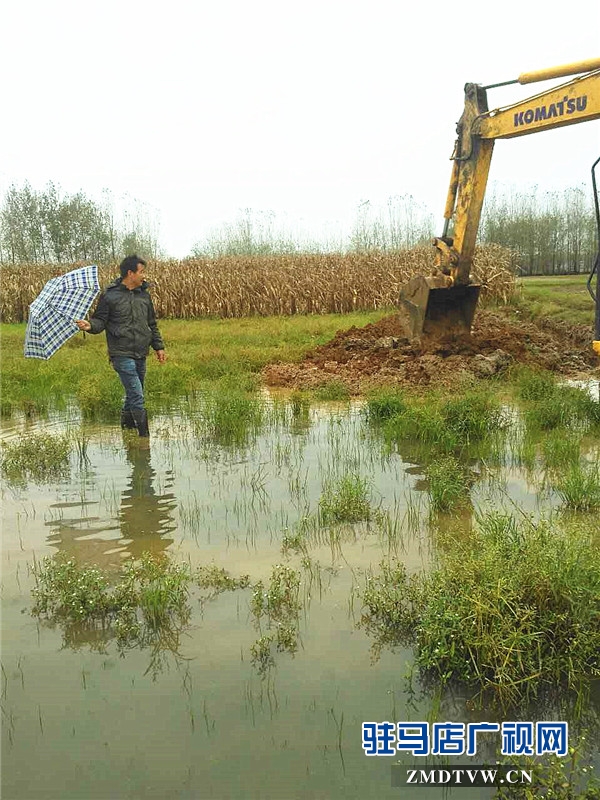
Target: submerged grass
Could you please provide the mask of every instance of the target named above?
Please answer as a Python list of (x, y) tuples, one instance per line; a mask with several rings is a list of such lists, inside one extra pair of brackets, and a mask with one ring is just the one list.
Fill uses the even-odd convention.
[(376, 635), (376, 648), (408, 640), (415, 642), (417, 666), (426, 674), (432, 674), (444, 683), (458, 679), (496, 697), (504, 707), (530, 700), (544, 690), (563, 685), (578, 691), (600, 675), (600, 549), (585, 526), (566, 529), (555, 522), (518, 522), (511, 516), (492, 513), (482, 516), (469, 536), (455, 539), (451, 547), (443, 548), (440, 566), (431, 573), (407, 577), (403, 564), (383, 564), (381, 575), (369, 577), (363, 596), (364, 609), (363, 624)]
[(189, 622), (191, 611), (188, 599), (188, 587), (191, 577), (188, 564), (177, 565), (164, 556), (154, 556), (147, 552), (138, 560), (124, 565), (116, 581), (111, 579), (94, 567), (77, 565), (74, 560), (60, 556), (44, 559), (42, 563), (34, 566), (35, 586), (32, 591), (35, 601), (32, 613), (64, 626), (65, 643), (76, 648), (81, 641), (86, 641), (102, 650), (106, 641), (114, 636), (121, 652), (130, 647), (152, 647), (155, 652), (149, 668), (156, 668), (160, 661), (160, 653), (168, 650), (177, 654), (180, 635)]
[(259, 631), (265, 619), (267, 631), (251, 646), (251, 659), (260, 674), (263, 674), (275, 664), (273, 651), (293, 653), (297, 652), (299, 641), (299, 615), (301, 608), (299, 596), (301, 579), (300, 573), (285, 564), (274, 564), (271, 577), (267, 585), (260, 581), (253, 587), (251, 607)]
[(511, 786), (506, 784), (498, 788), (494, 796), (500, 800), (535, 800), (541, 796), (550, 800), (600, 800), (600, 780), (593, 774), (592, 751), (587, 741), (587, 737), (584, 732), (574, 740), (570, 731), (568, 757), (559, 757), (554, 755), (541, 759), (531, 756), (511, 757), (510, 762), (506, 757), (498, 763), (526, 769), (532, 769), (535, 775), (535, 781), (531, 786), (524, 784)]
[(23, 485), (30, 481), (41, 483), (57, 479), (67, 474), (69, 470), (69, 462), (71, 447), (70, 437), (66, 434), (62, 435), (54, 435), (43, 432), (27, 434), (14, 442), (6, 442), (1, 444), (0, 455), (0, 466), (2, 473), (9, 483)]
[(427, 468), (425, 473), (428, 483), (427, 491), (430, 499), (432, 511), (449, 511), (458, 505), (463, 505), (468, 502), (470, 489), (473, 482), (472, 474), (452, 454), (434, 460)]
[(378, 428), (388, 444), (396, 445), (408, 441), (417, 442), (438, 453), (451, 453), (465, 449), (471, 445), (487, 441), (506, 428), (506, 421), (499, 399), (476, 387), (449, 399), (439, 393), (431, 392), (424, 395), (417, 395), (387, 389), (374, 393), (368, 398), (365, 411), (368, 422)]
[(319, 502), (319, 523), (325, 526), (340, 523), (354, 523), (362, 521), (369, 521), (373, 515), (370, 487), (368, 481), (355, 474), (347, 474), (336, 480), (326, 481)]
[(115, 635), (120, 648), (164, 644), (167, 648), (178, 639), (178, 635), (189, 622), (191, 611), (189, 602), (191, 585), (212, 590), (212, 597), (219, 593), (249, 587), (249, 576), (232, 577), (223, 569), (211, 564), (193, 571), (187, 563), (177, 564), (165, 555), (153, 555), (147, 551), (139, 559), (123, 565), (117, 576), (109, 576), (93, 566), (81, 565), (59, 554), (34, 565), (35, 586), (32, 592), (34, 599), (33, 614), (65, 625), (67, 641), (76, 641), (77, 632), (99, 630), (105, 634), (105, 638)]
[(572, 510), (589, 512), (600, 508), (600, 468), (597, 464), (593, 465), (584, 465), (577, 463), (571, 465), (567, 472), (557, 477), (553, 485), (554, 490), (559, 494), (565, 507)]

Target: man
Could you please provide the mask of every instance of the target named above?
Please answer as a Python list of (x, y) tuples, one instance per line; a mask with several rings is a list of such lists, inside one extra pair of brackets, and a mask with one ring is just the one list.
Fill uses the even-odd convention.
[(144, 278), (145, 261), (136, 255), (129, 255), (120, 264), (120, 278), (107, 287), (91, 320), (77, 320), (76, 324), (81, 330), (96, 334), (106, 330), (109, 358), (123, 385), (126, 394), (121, 416), (121, 428), (137, 429), (140, 437), (149, 437), (147, 412), (144, 406), (143, 388), (146, 369), (146, 358), (151, 344), (161, 365), (165, 362), (164, 344), (159, 331), (151, 298), (147, 290), (149, 285)]

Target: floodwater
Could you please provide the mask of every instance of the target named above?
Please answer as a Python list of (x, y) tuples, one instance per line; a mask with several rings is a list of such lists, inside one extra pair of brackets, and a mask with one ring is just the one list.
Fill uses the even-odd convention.
[[(2, 797), (7, 800), (112, 798), (264, 798), (348, 798), (441, 797), (442, 788), (391, 788), (391, 758), (364, 756), (361, 737), (361, 722), (439, 719), (468, 722), (499, 719), (493, 712), (473, 711), (466, 694), (447, 692), (440, 700), (408, 678), (413, 660), (410, 648), (383, 649), (377, 658), (369, 634), (357, 625), (360, 615), (359, 592), (369, 571), (394, 554), (412, 570), (425, 569), (435, 558), (435, 526), (430, 525), (422, 464), (413, 453), (388, 453), (366, 427), (360, 405), (312, 407), (305, 417), (294, 418), (289, 410), (272, 416), (271, 423), (235, 447), (206, 438), (193, 412), (153, 418), (150, 450), (126, 440), (116, 426), (83, 424), (74, 411), (35, 422), (17, 418), (3, 423), (2, 438), (8, 442), (28, 431), (77, 431), (87, 439), (84, 457), (72, 454), (70, 475), (48, 484), (3, 487), (2, 632)], [(260, 636), (250, 610), (251, 588), (224, 593), (205, 603), (194, 600), (190, 624), (165, 648), (134, 648), (120, 654), (111, 629), (90, 631), (47, 622), (32, 615), (33, 562), (60, 552), (109, 571), (148, 550), (199, 566), (214, 564), (236, 575), (267, 582), (274, 564), (288, 564), (301, 573), (300, 645), (296, 653), (276, 652), (274, 665), (262, 672), (252, 660), (251, 648)], [(380, 523), (362, 523), (311, 534), (309, 567), (297, 553), (282, 550), (282, 542), (302, 518), (315, 514), (325, 482), (351, 472), (369, 480), (372, 502), (389, 522), (385, 531)], [(557, 498), (534, 482), (529, 473), (506, 457), (494, 469), (474, 464), (480, 476), (472, 491), (472, 507), (451, 524), (469, 526), (475, 509), (504, 507), (537, 514), (559, 504)], [(469, 789), (468, 798), (491, 796), (489, 790)]]

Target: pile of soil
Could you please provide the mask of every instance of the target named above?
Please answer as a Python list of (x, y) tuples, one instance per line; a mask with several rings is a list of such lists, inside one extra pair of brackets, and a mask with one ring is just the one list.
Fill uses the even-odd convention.
[(471, 335), (422, 338), (420, 342), (410, 342), (405, 336), (405, 330), (401, 316), (393, 315), (361, 328), (354, 327), (337, 333), (332, 341), (309, 352), (302, 363), (275, 363), (263, 368), (262, 377), (267, 385), (299, 389), (316, 387), (335, 381), (345, 384), (354, 395), (383, 383), (405, 385), (451, 385), (466, 373), (479, 377), (490, 377), (503, 371), (515, 362), (547, 369), (566, 376), (589, 375), (598, 369), (598, 359), (591, 347), (593, 335), (590, 327), (549, 320), (527, 321), (496, 311), (479, 310)]

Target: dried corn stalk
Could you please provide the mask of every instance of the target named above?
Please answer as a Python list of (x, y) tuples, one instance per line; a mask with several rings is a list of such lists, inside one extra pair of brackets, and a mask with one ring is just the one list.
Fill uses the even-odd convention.
[[(395, 307), (401, 287), (414, 274), (428, 274), (432, 271), (433, 248), (422, 246), (403, 251), (337, 254), (302, 254), (225, 257), (209, 260), (201, 259), (169, 260), (148, 264), (148, 270), (153, 286), (152, 294), (158, 317), (165, 318), (231, 317), (334, 313)], [(25, 265), (1, 267), (2, 295), (0, 302), (1, 319), (5, 322), (21, 322), (27, 319), (28, 307), (48, 279), (81, 265), (80, 263), (67, 265)], [(506, 303), (515, 290), (515, 254), (499, 245), (484, 245), (476, 249), (472, 278), (483, 285), (482, 296)], [(100, 266), (100, 284), (105, 287), (118, 273), (117, 264)]]

